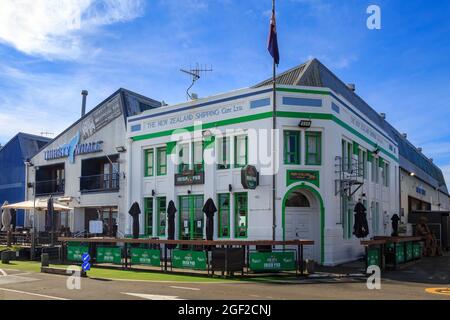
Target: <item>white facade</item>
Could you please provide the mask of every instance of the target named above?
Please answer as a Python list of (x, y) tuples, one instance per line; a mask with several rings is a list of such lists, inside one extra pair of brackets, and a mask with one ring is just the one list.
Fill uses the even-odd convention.
[[(359, 198), (364, 198), (368, 213), (370, 235), (390, 235), (390, 216), (399, 212), (398, 149), (394, 140), (347, 101), (329, 89), (297, 86), (279, 86), (277, 92), (277, 117), (276, 162), (280, 165), (276, 174), (275, 239), (311, 239), (315, 241), (314, 247), (306, 252), (306, 256), (326, 265), (334, 265), (360, 257), (364, 253), (359, 239), (352, 236), (353, 206)], [(228, 195), (230, 200), (224, 211), (226, 216), (229, 209), (230, 216), (227, 235), (229, 239), (243, 238), (254, 240), (272, 240), (273, 223), (272, 178), (261, 153), (271, 154), (272, 102), (272, 89), (268, 86), (256, 89), (245, 89), (178, 105), (159, 108), (128, 119), (128, 136), (132, 141), (131, 149), (130, 196), (128, 206), (136, 200), (146, 212), (151, 203), (153, 228), (149, 230), (145, 212), (141, 217), (141, 234), (149, 236), (165, 236), (159, 230), (168, 224), (160, 221), (165, 217), (156, 214), (158, 201), (146, 202), (150, 199), (164, 198), (167, 204), (172, 199), (178, 210), (176, 218), (176, 238), (188, 231), (185, 225), (196, 228), (198, 208), (187, 210), (196, 220), (192, 225), (180, 218), (181, 204), (187, 196), (202, 195), (202, 203), (211, 197), (220, 211), (219, 194)], [(345, 211), (341, 209), (342, 199), (336, 187), (343, 149), (343, 140), (351, 144), (351, 157), (356, 164), (359, 154), (375, 152), (373, 158), (381, 157), (383, 169), (372, 170), (378, 175), (378, 183), (371, 177), (372, 165), (364, 161), (367, 173), (361, 188), (353, 194)], [(176, 143), (174, 133), (184, 133), (184, 138), (193, 141), (205, 141), (204, 184), (174, 186), (180, 147), (186, 140)], [(247, 164), (255, 166), (260, 174), (259, 186), (254, 190), (244, 190), (241, 181), (241, 168), (218, 169), (217, 163), (208, 163), (207, 158), (218, 156), (222, 135), (230, 138), (229, 158), (235, 159), (234, 136), (247, 136)], [(154, 149), (153, 170), (158, 170), (156, 156), (158, 147), (167, 148), (167, 174), (146, 176), (143, 170), (148, 170), (147, 150)], [(300, 139), (298, 164), (285, 164), (285, 131), (297, 132)], [(320, 157), (314, 148), (309, 149), (309, 157), (314, 150), (317, 161), (306, 165), (306, 136), (309, 132), (320, 133), (319, 142)], [(241, 215), (242, 211), (235, 212), (235, 206), (242, 203), (239, 197), (246, 193), (247, 202), (247, 218), (246, 233), (235, 224), (244, 222)], [(216, 212), (213, 238), (220, 238), (218, 216)], [(311, 120), (311, 127), (306, 129), (299, 128), (299, 120)], [(131, 233), (131, 219), (128, 218), (126, 233)], [(191, 160), (194, 147), (190, 147), (189, 156)], [(291, 207), (287, 203), (303, 203)], [(288, 179), (289, 173), (298, 178)]]
[[(131, 105), (133, 101), (153, 102), (124, 89), (120, 89), (63, 132), (31, 159), (32, 166), (27, 167), (27, 175), (28, 186), (26, 194), (26, 200), (42, 199), (46, 200), (51, 196), (72, 208), (69, 212), (63, 212), (56, 228), (69, 226), (71, 233), (89, 232), (89, 220), (102, 220), (110, 228), (118, 227), (116, 236), (124, 236), (125, 216), (128, 210), (126, 200), (128, 161), (128, 145), (126, 135), (126, 121), (127, 113), (136, 114), (137, 107)], [(45, 211), (36, 211), (34, 225), (38, 231), (44, 231), (46, 224)], [(27, 226), (33, 226), (33, 211), (27, 215)]]

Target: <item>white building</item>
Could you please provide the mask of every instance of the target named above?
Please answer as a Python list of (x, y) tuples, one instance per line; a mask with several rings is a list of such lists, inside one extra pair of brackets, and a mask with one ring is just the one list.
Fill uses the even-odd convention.
[[(342, 82), (317, 60), (312, 60), (279, 75), (277, 79), (277, 100), (276, 125), (279, 130), (276, 140), (276, 161), (279, 165), (276, 177), (275, 211), (273, 211), (271, 171), (266, 162), (270, 148), (273, 109), (271, 80), (266, 81), (254, 87), (175, 105), (149, 110), (139, 115), (128, 118), (128, 137), (132, 140), (130, 152), (130, 180), (126, 207), (136, 200), (145, 211), (141, 216), (141, 235), (165, 238), (166, 234), (166, 205), (172, 199), (178, 209), (176, 217), (176, 239), (189, 239), (204, 238), (205, 220), (202, 208), (208, 198), (212, 198), (218, 209), (215, 218), (214, 239), (272, 239), (274, 230), (276, 240), (289, 239), (314, 239), (316, 244), (306, 252), (306, 256), (326, 265), (334, 265), (360, 257), (364, 253), (360, 241), (352, 233), (355, 203), (361, 198), (368, 211), (370, 235), (390, 235), (390, 216), (399, 212), (399, 154), (395, 137), (382, 117), (356, 95), (353, 89)], [(259, 173), (259, 185), (253, 190), (244, 188), (241, 178), (243, 166), (254, 165)], [(131, 218), (128, 217), (126, 233), (131, 233)], [(181, 134), (184, 139), (177, 140)]]
[[(81, 118), (50, 142), (31, 159), (26, 173), (28, 184), (26, 195), (27, 200), (41, 199), (46, 200), (51, 196), (75, 209), (56, 215), (55, 229), (68, 226), (73, 233), (89, 231), (89, 220), (102, 220), (104, 228), (103, 233), (107, 235), (124, 234), (125, 215), (128, 210), (125, 204), (127, 179), (127, 158), (126, 117), (139, 114), (143, 111), (159, 107), (161, 103), (124, 89), (120, 89), (113, 94)], [(43, 232), (49, 224), (45, 213), (41, 212), (36, 214), (34, 221), (36, 229)], [(27, 222), (28, 227), (33, 225), (33, 212), (29, 212)]]

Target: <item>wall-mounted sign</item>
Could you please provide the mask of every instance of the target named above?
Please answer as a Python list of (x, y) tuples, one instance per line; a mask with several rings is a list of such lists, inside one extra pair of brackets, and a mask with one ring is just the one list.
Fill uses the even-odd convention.
[(204, 184), (204, 172), (196, 173), (192, 170), (187, 170), (189, 171), (184, 171), (183, 173), (175, 175), (175, 186), (195, 185)]
[(63, 145), (57, 148), (44, 151), (44, 156), (45, 160), (51, 160), (63, 158), (69, 158), (70, 163), (74, 163), (76, 155), (86, 154), (100, 152), (103, 150), (103, 141), (88, 142), (80, 144), (80, 132), (76, 132), (78, 133), (72, 138), (70, 142)]
[(258, 172), (255, 166), (249, 165), (246, 166), (241, 169), (241, 182), (244, 189), (250, 189), (255, 190), (258, 185)]
[(288, 170), (287, 172), (286, 185), (288, 186), (292, 184), (300, 181), (304, 181), (309, 182), (317, 186), (318, 187), (320, 187), (319, 180), (320, 182), (319, 175), (319, 171), (314, 171), (294, 170)]
[(122, 114), (122, 109), (120, 103), (120, 96), (118, 95), (112, 99), (101, 106), (84, 119), (81, 126), (82, 138), (87, 139), (88, 138)]
[(426, 196), (426, 190), (419, 186), (417, 186), (416, 189), (416, 193), (420, 194), (421, 195)]

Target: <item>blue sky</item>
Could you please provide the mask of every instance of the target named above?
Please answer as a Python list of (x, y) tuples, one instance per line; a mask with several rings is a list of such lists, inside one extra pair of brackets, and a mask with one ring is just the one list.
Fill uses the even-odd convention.
[[(184, 102), (189, 79), (178, 71), (197, 62), (213, 66), (214, 71), (200, 80), (193, 91), (204, 96), (249, 86), (271, 76), (271, 60), (266, 48), (271, 0), (97, 0), (23, 1), (23, 6), (13, 5), (14, 0), (1, 0), (0, 6), (0, 143), (5, 143), (18, 131), (38, 134), (43, 131), (59, 133), (79, 117), (82, 88), (89, 90), (88, 109), (94, 106), (121, 86), (153, 98), (171, 103)], [(277, 0), (277, 18), (281, 59), (279, 70), (283, 71), (313, 57), (318, 58), (343, 80), (356, 84), (357, 93), (378, 111), (387, 113), (388, 120), (401, 132), (407, 132), (410, 140), (443, 168), (446, 178), (450, 182), (450, 22), (450, 1), (408, 0), (372, 1), (358, 0)], [(382, 14), (382, 30), (368, 30), (366, 26), (367, 8), (371, 4), (380, 5)]]

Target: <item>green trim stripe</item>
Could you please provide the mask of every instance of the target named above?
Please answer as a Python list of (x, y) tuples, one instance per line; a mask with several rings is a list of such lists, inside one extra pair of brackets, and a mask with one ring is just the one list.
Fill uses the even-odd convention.
[[(321, 120), (331, 120), (369, 144), (374, 147), (378, 147), (384, 153), (398, 163), (398, 158), (394, 155), (371, 140), (332, 114), (324, 113), (291, 112), (287, 111), (277, 111), (277, 117), (294, 118), (305, 118)], [(234, 118), (203, 124), (202, 130), (223, 126), (231, 125), (246, 122), (261, 120), (271, 118), (273, 113), (271, 111), (257, 114)], [(199, 127), (195, 128), (193, 126), (189, 126), (181, 129), (174, 129), (132, 137), (133, 141), (139, 141), (172, 135), (176, 131), (184, 130), (192, 132)]]

